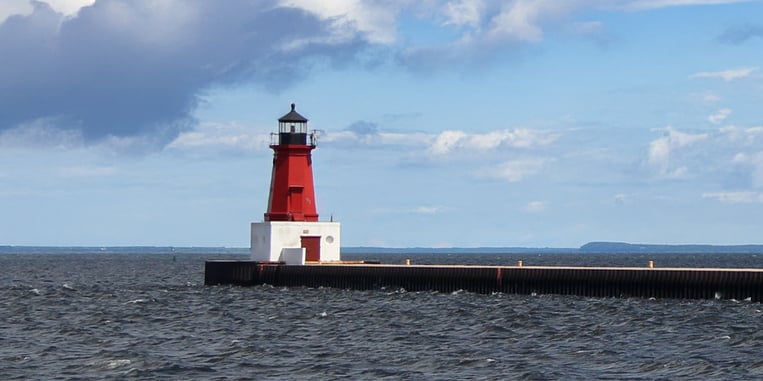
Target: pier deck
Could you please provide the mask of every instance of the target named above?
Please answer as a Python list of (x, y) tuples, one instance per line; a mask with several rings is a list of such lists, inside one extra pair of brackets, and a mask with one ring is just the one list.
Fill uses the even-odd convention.
[(207, 261), (205, 265), (205, 285), (232, 285), (249, 286), (265, 284), (289, 287), (327, 287), (364, 290), (381, 289), (404, 289), (408, 291), (430, 291), (450, 292), (461, 290), (478, 293), (553, 294), (595, 297), (628, 297), (694, 299), (732, 299), (759, 302), (763, 299), (763, 269), (703, 268), (595, 267), (521, 266), (427, 265), (349, 264), (326, 263), (302, 265), (288, 265), (270, 262), (240, 261)]

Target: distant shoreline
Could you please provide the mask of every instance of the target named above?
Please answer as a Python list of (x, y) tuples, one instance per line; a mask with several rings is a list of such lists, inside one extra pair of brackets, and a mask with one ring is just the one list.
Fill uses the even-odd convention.
[[(541, 254), (545, 253), (552, 254), (625, 254), (648, 253), (693, 254), (704, 253), (763, 254), (763, 244), (725, 245), (685, 244), (678, 245), (656, 244), (638, 244), (619, 242), (590, 242), (578, 248), (544, 248), (522, 247), (463, 247), (441, 248), (414, 247), (404, 248), (369, 247), (362, 246), (352, 247), (342, 247), (342, 254), (499, 254), (513, 254), (518, 253)], [(159, 254), (237, 254), (246, 255), (250, 252), (248, 248), (214, 247), (139, 246), (28, 246), (0, 245), (0, 254), (26, 254), (42, 253), (53, 254), (57, 253), (64, 254), (70, 253), (91, 254), (103, 253), (108, 254), (152, 253)]]

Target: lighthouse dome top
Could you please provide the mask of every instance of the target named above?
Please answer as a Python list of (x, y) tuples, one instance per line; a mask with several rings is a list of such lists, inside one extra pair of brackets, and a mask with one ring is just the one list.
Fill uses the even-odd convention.
[(293, 102), (291, 105), (291, 111), (277, 120), (281, 123), (306, 123), (308, 120), (297, 112), (295, 110), (295, 105)]

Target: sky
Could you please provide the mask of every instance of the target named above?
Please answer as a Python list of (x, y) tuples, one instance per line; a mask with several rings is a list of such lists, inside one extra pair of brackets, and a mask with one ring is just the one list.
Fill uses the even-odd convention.
[(167, 0), (1, 0), (0, 5), (0, 245), (111, 246), (249, 246), (249, 223), (264, 220), (272, 160), (269, 137), (292, 102), (320, 137), (313, 159), (317, 206), (322, 220), (342, 221), (342, 246), (427, 247), (577, 247), (588, 242), (743, 244), (763, 242), (763, 1), (719, 0), (468, 0), (234, 0), (222, 1)]

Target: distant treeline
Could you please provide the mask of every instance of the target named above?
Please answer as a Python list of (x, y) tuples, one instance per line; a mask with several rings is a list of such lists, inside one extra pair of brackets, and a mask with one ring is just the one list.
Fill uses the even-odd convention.
[(403, 248), (365, 247), (342, 247), (341, 252), (349, 254), (364, 254), (368, 253), (377, 254), (472, 254), (502, 254), (525, 253), (576, 253), (580, 249), (574, 248), (537, 248), (515, 247), (474, 247), (432, 248), (421, 247)]
[(342, 253), (353, 254), (362, 254), (366, 253), (381, 254), (389, 253), (394, 254), (467, 254), (471, 253), (482, 254), (561, 253), (691, 253), (763, 253), (763, 245), (700, 245), (696, 244), (678, 245), (646, 244), (634, 244), (618, 242), (590, 242), (578, 248), (539, 248), (517, 247), (487, 247), (465, 248), (394, 248), (372, 247), (350, 247), (342, 248)]
[(692, 244), (674, 245), (652, 244), (635, 244), (619, 242), (590, 242), (580, 247), (579, 252), (584, 253), (763, 253), (763, 245), (750, 244), (748, 245), (710, 245)]
[[(700, 245), (696, 244), (676, 245), (648, 244), (635, 244), (619, 242), (590, 242), (578, 248), (544, 248), (510, 247), (429, 248), (423, 247), (401, 248), (369, 247), (342, 247), (342, 254), (492, 254), (553, 253), (694, 253), (763, 253), (763, 245), (752, 244), (748, 245)], [(7, 254), (17, 253), (62, 254), (95, 254), (99, 253), (110, 254), (138, 254), (142, 253), (161, 254), (183, 253), (188, 254), (249, 254), (249, 248), (209, 247), (122, 246), (118, 247), (98, 247), (82, 246), (78, 247), (32, 246), (0, 246), (0, 253)]]

